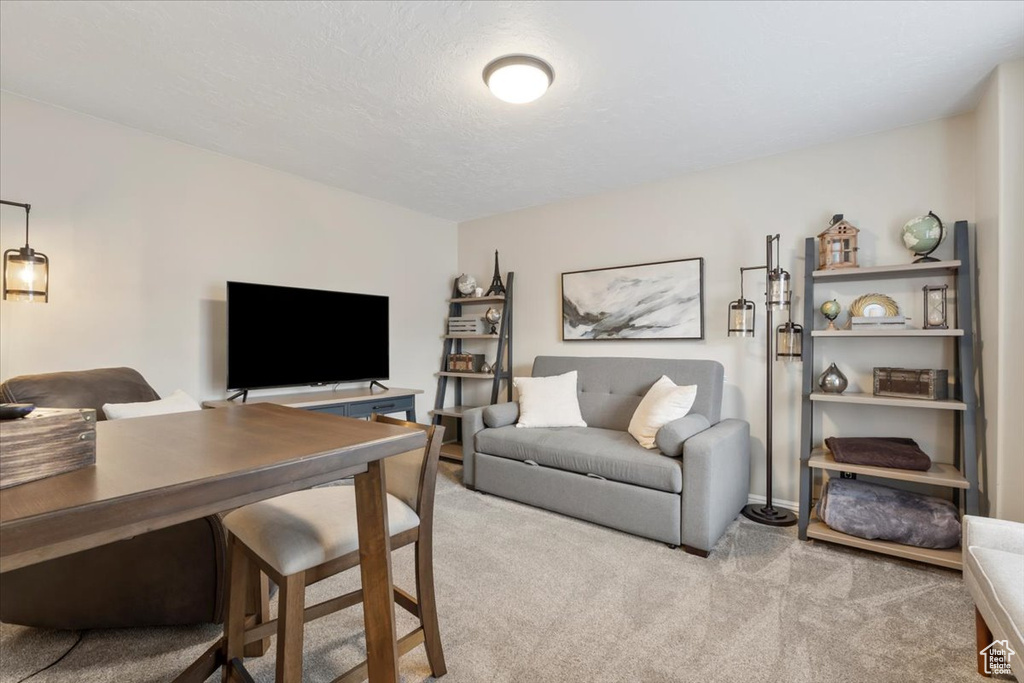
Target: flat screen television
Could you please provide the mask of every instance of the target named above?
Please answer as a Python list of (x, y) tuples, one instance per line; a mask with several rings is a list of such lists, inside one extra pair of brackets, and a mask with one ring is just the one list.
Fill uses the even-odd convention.
[(227, 390), (240, 390), (387, 379), (389, 375), (389, 297), (352, 293), (228, 281), (227, 289)]

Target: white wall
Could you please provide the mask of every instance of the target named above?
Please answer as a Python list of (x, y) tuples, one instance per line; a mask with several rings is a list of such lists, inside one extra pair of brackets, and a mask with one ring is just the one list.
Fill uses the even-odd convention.
[(1024, 440), (1024, 423), (1020, 418), (1024, 397), (1024, 358), (1020, 351), (1020, 340), (1024, 338), (1024, 320), (1019, 301), (1024, 288), (1024, 273), (1019, 264), (1024, 249), (1024, 124), (1024, 61), (1019, 60), (999, 66), (990, 77), (976, 112), (977, 163), (976, 196), (978, 226), (977, 247), (979, 268), (980, 318), (982, 330), (982, 364), (979, 381), (984, 390), (983, 404), (985, 451), (983, 474), (989, 515), (1024, 522), (1024, 452), (1020, 445)]
[[(0, 97), (0, 183), (3, 199), (32, 203), (31, 244), (51, 258), (51, 302), (45, 306), (5, 301), (0, 307), (0, 376), (121, 365), (135, 366), (162, 395), (181, 387), (201, 400), (225, 395), (224, 297), (226, 279), (387, 295), (391, 298), (391, 385), (426, 389), (418, 402), (421, 421), (432, 404), (446, 302), (456, 262), (456, 224), (286, 174), (4, 93)], [(358, 339), (358, 326), (341, 311), (326, 311), (322, 320), (289, 320), (285, 311), (268, 312), (268, 324), (292, 324), (299, 334), (338, 334), (342, 340)], [(4, 206), (0, 223), (0, 241), (5, 249), (23, 244), (24, 212)]]
[[(899, 228), (910, 218), (933, 210), (950, 225), (957, 219), (974, 220), (974, 117), (967, 115), (688, 175), (672, 180), (472, 221), (459, 225), (459, 269), (489, 283), (494, 248), (501, 251), (502, 269), (516, 271), (516, 374), (528, 374), (534, 356), (541, 354), (712, 358), (724, 363), (728, 385), (725, 412), (751, 420), (754, 441), (752, 493), (764, 494), (764, 327), (753, 340), (726, 337), (727, 302), (739, 296), (738, 267), (763, 263), (765, 234), (782, 234), (782, 261), (797, 283), (797, 301), (802, 300), (803, 240), (823, 230), (832, 214), (841, 212), (861, 229), (862, 265), (909, 263), (913, 259), (898, 240)], [(690, 257), (705, 257), (705, 341), (645, 341), (561, 342), (560, 272)], [(869, 391), (873, 366), (952, 367), (952, 343), (940, 340), (899, 340), (824, 340), (812, 371), (816, 376), (834, 359), (851, 378), (851, 390)], [(897, 411), (868, 407), (833, 406), (824, 410), (823, 431), (837, 435), (904, 435), (914, 437), (938, 460), (951, 461), (952, 421), (937, 411)], [(775, 498), (797, 500), (800, 366), (776, 365)], [(820, 302), (835, 295), (844, 308), (858, 295), (877, 291), (892, 295), (920, 325), (923, 280), (841, 285), (821, 293)], [(748, 278), (746, 291), (762, 301), (764, 275)], [(938, 256), (951, 257), (951, 241), (941, 246)], [(758, 325), (764, 324), (764, 305), (758, 304)]]

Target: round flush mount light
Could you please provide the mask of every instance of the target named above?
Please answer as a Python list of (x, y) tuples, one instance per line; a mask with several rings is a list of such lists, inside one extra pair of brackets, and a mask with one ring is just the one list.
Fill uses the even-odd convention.
[(494, 96), (505, 102), (519, 104), (531, 102), (542, 96), (552, 84), (554, 76), (551, 66), (539, 58), (527, 55), (507, 55), (491, 61), (483, 70), (483, 80)]

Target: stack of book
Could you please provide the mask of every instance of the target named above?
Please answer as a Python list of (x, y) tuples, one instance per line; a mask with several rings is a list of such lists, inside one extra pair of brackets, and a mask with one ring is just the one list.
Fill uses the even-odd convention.
[(873, 329), (878, 328), (895, 329), (906, 328), (906, 317), (903, 315), (896, 315), (892, 316), (853, 316), (850, 320), (850, 326), (852, 330), (861, 329)]

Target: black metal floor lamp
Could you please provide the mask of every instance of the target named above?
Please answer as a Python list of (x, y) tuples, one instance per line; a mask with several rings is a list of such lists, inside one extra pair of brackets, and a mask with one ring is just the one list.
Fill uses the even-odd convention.
[[(729, 317), (728, 336), (754, 337), (755, 304), (744, 297), (743, 280), (744, 272), (752, 270), (765, 270), (767, 274), (766, 309), (767, 316), (766, 333), (766, 501), (764, 505), (750, 504), (741, 510), (744, 516), (758, 523), (775, 526), (788, 526), (797, 523), (795, 513), (785, 509), (776, 509), (773, 505), (772, 485), (773, 441), (773, 365), (775, 360), (799, 361), (802, 356), (802, 327), (792, 322), (791, 303), (791, 275), (778, 265), (780, 235), (766, 235), (766, 260), (764, 265), (740, 268), (740, 299), (729, 303)], [(790, 318), (773, 332), (773, 312), (785, 310)], [(773, 358), (773, 340), (775, 354)]]

